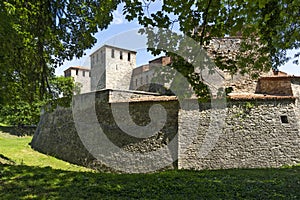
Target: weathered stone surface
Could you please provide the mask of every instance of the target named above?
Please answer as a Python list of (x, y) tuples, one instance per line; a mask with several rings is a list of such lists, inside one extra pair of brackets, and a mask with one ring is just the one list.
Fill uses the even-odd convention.
[(31, 142), (31, 145), (34, 149), (46, 154), (51, 155), (69, 162), (81, 165), (86, 165), (94, 160), (94, 159), (88, 152), (84, 147), (76, 131), (72, 114), (72, 110), (68, 108), (61, 108), (61, 107), (50, 113), (46, 113), (41, 116), (40, 122), (35, 134)]
[[(107, 171), (123, 171), (119, 169), (110, 168), (110, 165), (114, 165), (118, 166), (123, 162), (125, 167), (128, 162), (133, 162), (132, 168), (121, 168), (127, 172), (138, 172), (151, 171), (152, 168), (156, 168), (156, 163), (151, 163), (151, 156), (148, 158), (149, 162), (149, 169), (142, 168), (139, 163), (126, 156), (126, 152), (131, 153), (146, 154), (150, 152), (157, 152), (152, 155), (159, 158), (161, 148), (166, 148), (168, 155), (172, 155), (176, 161), (177, 155), (177, 147), (169, 150), (167, 146), (171, 140), (177, 139), (177, 119), (179, 106), (177, 101), (145, 101), (141, 103), (133, 102), (126, 104), (125, 100), (131, 97), (136, 98), (143, 95), (143, 91), (140, 94), (132, 92), (127, 93), (119, 91), (105, 90), (77, 96), (74, 104), (81, 104), (82, 109), (75, 114), (81, 117), (82, 121), (76, 122), (88, 127), (93, 125), (92, 120), (86, 120), (95, 111), (99, 127), (104, 131), (105, 136), (115, 147), (120, 149), (123, 153), (119, 154), (114, 152), (108, 155), (107, 152), (103, 152), (103, 155), (94, 155), (82, 140), (83, 136), (79, 134), (74, 120), (74, 109), (68, 108), (59, 108), (51, 113), (45, 113), (42, 117), (38, 128), (31, 143), (33, 148), (46, 154), (53, 155), (64, 160), (74, 163)], [(122, 109), (128, 106), (130, 117), (136, 126), (147, 126), (151, 121), (149, 115), (149, 111), (152, 106), (158, 104), (167, 112), (166, 121), (162, 128), (151, 136), (146, 138), (141, 138), (126, 134), (118, 125), (112, 111), (117, 110), (115, 114), (120, 115), (124, 114)], [(96, 111), (91, 110), (91, 104), (86, 104), (83, 102), (88, 102), (88, 95), (94, 99)], [(110, 163), (106, 164), (100, 160), (97, 160), (96, 156), (110, 156), (105, 160)], [(163, 168), (173, 168), (177, 166), (177, 162), (171, 163)], [(122, 117), (122, 122), (130, 125), (130, 121), (126, 118)], [(115, 97), (124, 94), (119, 103)], [(91, 137), (99, 138), (95, 135), (91, 134)], [(116, 95), (111, 98), (112, 92)], [(166, 161), (171, 158), (165, 157)], [(97, 151), (98, 154), (102, 154), (102, 152)], [(91, 133), (85, 132), (87, 135)]]
[[(293, 99), (288, 100), (270, 101), (265, 100), (255, 101), (245, 101), (229, 102), (227, 107), (226, 124), (223, 128), (223, 130), (216, 142), (214, 147), (205, 158), (200, 158), (200, 149), (209, 127), (211, 109), (201, 109), (199, 112), (195, 111), (185, 111), (181, 110), (180, 113), (186, 119), (191, 119), (200, 116), (201, 121), (199, 127), (189, 127), (189, 129), (198, 130), (197, 135), (193, 140), (192, 145), (185, 142), (190, 135), (190, 130), (182, 130), (179, 134), (179, 146), (185, 146), (184, 151), (180, 150), (178, 163), (179, 168), (190, 169), (209, 169), (232, 168), (276, 167), (298, 163), (300, 162), (300, 139), (298, 122), (298, 118), (295, 112), (295, 103)], [(281, 123), (281, 116), (287, 116), (288, 123)]]
[(258, 82), (257, 85), (255, 93), (265, 94), (276, 95), (280, 95), (293, 96), (293, 92), (292, 88), (291, 81), (294, 80), (299, 82), (298, 79), (287, 76), (277, 76), (272, 77), (261, 77)]
[[(141, 101), (127, 102), (131, 120), (138, 126), (146, 126), (151, 122), (149, 113), (153, 105), (158, 104), (166, 111), (167, 116), (163, 126), (159, 131), (148, 137), (138, 137), (139, 133), (135, 136), (126, 133), (121, 128), (113, 114), (113, 108), (121, 117), (123, 125), (129, 124), (126, 128), (131, 128), (130, 120), (123, 116), (122, 105), (126, 104), (125, 99), (131, 96), (127, 95), (119, 102), (114, 100), (110, 102), (111, 93), (108, 89), (97, 92), (78, 96), (76, 101), (83, 103), (89, 100), (87, 95), (95, 97), (96, 122), (104, 131), (106, 139), (122, 150), (122, 154), (101, 152), (99, 156), (106, 156), (109, 164), (97, 159), (85, 148), (75, 127), (72, 109), (60, 108), (51, 113), (45, 113), (42, 117), (38, 128), (31, 143), (32, 147), (44, 153), (49, 154), (70, 162), (111, 171), (120, 171), (119, 168), (115, 169), (109, 168), (111, 164), (118, 166), (123, 165), (126, 172), (146, 172), (152, 169), (158, 170), (162, 167), (188, 169), (250, 168), (263, 167), (276, 167), (293, 164), (300, 162), (299, 108), (298, 99), (293, 98), (275, 99), (242, 99), (229, 101), (226, 108), (212, 108), (210, 103), (204, 103), (198, 104), (196, 100), (188, 100), (180, 103), (174, 98), (166, 98), (166, 100), (152, 101)], [(86, 126), (86, 135), (90, 134), (88, 127), (93, 127), (94, 122), (87, 120), (93, 111), (84, 104), (78, 114)], [(146, 167), (143, 159), (135, 160), (127, 155), (131, 153), (136, 153), (142, 155), (148, 155)], [(170, 154), (173, 160), (179, 160), (167, 166), (162, 165), (165, 160), (169, 162), (171, 158), (162, 153)], [(151, 162), (155, 157), (160, 158), (160, 162)], [(200, 149), (207, 150), (206, 154), (201, 154)], [(138, 94), (134, 94), (132, 98), (138, 98)], [(224, 115), (224, 124), (220, 121)], [(299, 86), (293, 84), (293, 89)], [(210, 136), (214, 140), (207, 140)], [(159, 151), (165, 147), (166, 151)], [(207, 134), (209, 130), (212, 135)]]

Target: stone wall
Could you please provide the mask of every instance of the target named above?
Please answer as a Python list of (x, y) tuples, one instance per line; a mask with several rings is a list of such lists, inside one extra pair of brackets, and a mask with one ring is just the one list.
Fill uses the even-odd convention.
[(291, 82), (292, 78), (287, 76), (280, 76), (276, 77), (272, 76), (274, 77), (261, 77), (258, 82), (257, 85), (255, 93), (265, 94), (276, 95), (280, 95), (293, 96), (293, 91), (291, 86)]
[[(275, 167), (300, 163), (300, 140), (299, 127), (298, 123), (299, 119), (295, 112), (295, 100), (290, 99), (272, 101), (266, 100), (250, 100), (244, 101), (242, 100), (229, 102), (227, 108), (225, 122), (222, 133), (217, 138), (215, 143), (211, 143), (214, 147), (205, 157), (201, 157), (201, 152), (200, 150), (207, 135), (207, 130), (209, 129), (212, 109), (203, 108), (199, 110), (180, 110), (181, 119), (178, 121), (189, 120), (199, 116), (200, 122), (199, 126), (189, 127), (189, 129), (198, 130), (197, 134), (190, 145), (185, 143), (190, 136), (189, 130), (183, 130), (179, 124), (180, 133), (179, 134), (179, 146), (183, 147), (179, 151), (179, 157), (178, 164), (179, 168), (188, 169), (209, 169), (232, 168), (244, 168)], [(287, 118), (287, 123), (283, 120)]]
[[(240, 54), (240, 46), (242, 42), (241, 37), (226, 37), (224, 38), (212, 38), (209, 44), (206, 48), (208, 55), (214, 60), (219, 56), (223, 58), (223, 63), (226, 63), (227, 60), (236, 60), (236, 56)], [(233, 89), (232, 93), (254, 93), (256, 88), (257, 79), (250, 76), (251, 75), (246, 74), (242, 75), (239, 70), (235, 74), (231, 74), (229, 70), (220, 70), (224, 77), (224, 83), (225, 88), (230, 87)], [(260, 76), (268, 76), (272, 75), (271, 69), (269, 72), (265, 72), (257, 71)]]
[[(54, 156), (72, 163), (107, 171), (123, 171), (128, 161), (127, 153), (146, 154), (153, 151), (156, 152), (153, 156), (157, 157), (161, 156), (158, 150), (167, 146), (171, 140), (176, 139), (178, 120), (178, 102), (173, 100), (163, 99), (159, 101), (149, 100), (149, 97), (154, 97), (150, 92), (149, 96), (144, 93), (106, 90), (84, 94), (75, 96), (73, 102), (73, 109), (69, 108), (57, 108), (53, 113), (46, 113), (42, 116), (37, 130), (31, 143), (32, 148), (44, 153)], [(163, 107), (167, 115), (167, 120), (161, 129), (151, 136), (146, 138), (135, 137), (127, 134), (122, 130), (116, 122), (125, 124), (130, 123), (129, 117), (135, 124), (137, 130), (139, 126), (147, 126), (151, 121), (149, 111), (152, 106), (158, 104)], [(124, 154), (120, 155), (114, 152), (110, 153), (104, 152), (93, 152), (93, 148), (97, 148), (96, 146), (88, 145), (89, 136), (93, 140), (99, 139), (98, 135), (100, 132), (93, 132), (89, 127), (101, 128), (104, 133), (104, 137), (115, 147), (120, 149)], [(148, 172), (154, 163), (149, 163), (149, 169), (134, 162), (124, 171), (129, 172)], [(129, 99), (141, 98), (141, 96), (146, 97), (147, 100), (141, 102), (129, 101)], [(177, 148), (173, 148), (173, 152), (169, 152), (165, 155), (172, 155), (176, 161), (177, 155)], [(163, 167), (172, 169), (177, 167), (177, 162), (175, 162)], [(95, 122), (91, 115), (96, 115), (97, 126), (93, 126)], [(128, 108), (130, 116), (126, 116), (124, 109)], [(117, 111), (116, 115), (120, 116), (119, 120), (115, 118), (113, 110)], [(106, 158), (104, 162), (96, 158), (105, 156)], [(117, 167), (112, 168), (108, 167), (115, 162)], [(162, 160), (171, 159), (162, 156)], [(80, 134), (82, 127), (84, 135)], [(167, 147), (167, 151), (172, 151)], [(110, 164), (105, 164), (106, 160)], [(119, 170), (118, 165), (122, 165)]]
[(89, 75), (90, 71), (91, 70), (79, 70), (78, 75), (75, 74), (74, 77), (73, 75), (75, 83), (79, 83), (81, 84), (80, 93), (83, 94), (81, 93), (86, 93), (91, 91), (91, 84), (90, 86), (91, 81), (90, 74)]
[[(137, 172), (146, 172), (152, 169), (159, 170), (160, 165), (164, 168), (163, 162), (171, 161), (169, 155), (177, 161), (165, 166), (169, 168), (192, 169), (244, 168), (269, 167), (276, 167), (293, 164), (300, 162), (299, 108), (297, 99), (293, 98), (238, 100), (228, 100), (226, 109), (216, 108), (212, 109), (210, 103), (204, 103), (198, 104), (197, 100), (188, 100), (180, 104), (175, 98), (167, 97), (156, 97), (152, 95), (130, 93), (118, 102), (116, 97), (125, 92), (105, 90), (76, 96), (76, 100), (73, 104), (73, 110), (69, 108), (60, 108), (52, 113), (47, 113), (42, 116), (40, 123), (31, 143), (32, 147), (44, 153), (55, 156), (64, 160), (86, 166), (92, 166), (102, 170), (116, 171)], [(149, 116), (150, 107), (157, 104), (161, 105), (166, 112), (166, 121), (160, 130), (151, 136), (142, 138), (137, 135), (131, 135), (122, 129), (120, 125), (130, 124), (125, 128), (132, 128), (130, 118), (135, 124), (133, 128), (139, 130), (139, 126), (143, 127), (149, 125), (151, 117), (156, 119), (160, 117), (155, 115), (156, 111)], [(97, 127), (104, 131), (104, 136), (100, 142), (104, 146), (111, 142), (116, 147), (122, 150), (123, 154), (111, 153), (109, 148), (95, 156), (92, 151), (97, 147), (88, 150), (82, 141), (84, 136), (88, 144), (93, 143), (98, 139), (98, 133), (92, 133)], [(150, 155), (149, 159), (159, 158), (160, 161), (146, 164), (127, 157), (127, 153), (137, 153), (143, 155)], [(130, 115), (125, 114), (124, 108), (129, 108)], [(222, 112), (225, 117), (223, 127), (221, 120)], [(118, 169), (109, 168), (110, 164), (114, 164)], [(99, 160), (97, 156), (106, 156), (104, 160)], [(80, 108), (74, 114), (74, 107)], [(201, 154), (201, 150), (206, 150), (206, 154)], [(114, 114), (120, 116), (118, 120)], [(207, 134), (208, 129), (212, 135)], [(161, 149), (166, 149), (162, 154)], [(94, 113), (96, 120), (92, 118)], [(78, 123), (82, 125), (78, 129)], [(164, 120), (159, 119), (157, 123)], [(214, 138), (208, 141), (207, 138)]]
[(36, 150), (46, 154), (51, 155), (66, 161), (76, 164), (86, 166), (93, 162), (95, 160), (84, 147), (77, 133), (75, 126), (71, 109), (59, 107), (51, 113), (46, 113), (42, 115), (37, 129), (35, 133), (31, 142), (31, 146)]

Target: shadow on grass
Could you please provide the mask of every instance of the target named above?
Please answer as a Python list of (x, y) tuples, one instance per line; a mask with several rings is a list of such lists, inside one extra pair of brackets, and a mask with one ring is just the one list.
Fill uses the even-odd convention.
[(17, 164), (15, 162), (2, 154), (0, 154), (0, 164)]
[(17, 136), (21, 137), (19, 136), (30, 136), (34, 135), (36, 128), (35, 126), (0, 126), (0, 131), (3, 132), (7, 133), (11, 135)]
[(73, 172), (43, 168), (18, 165), (0, 165), (0, 193), (1, 199), (25, 199), (29, 198), (44, 199), (300, 199), (300, 167), (296, 167), (280, 169), (239, 169), (225, 170), (203, 171), (188, 171), (184, 170), (174, 171), (168, 171), (150, 174), (117, 174), (86, 172)]

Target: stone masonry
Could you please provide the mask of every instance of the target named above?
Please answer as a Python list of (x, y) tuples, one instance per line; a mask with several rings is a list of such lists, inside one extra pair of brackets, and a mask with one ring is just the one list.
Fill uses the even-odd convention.
[[(91, 83), (92, 92), (75, 96), (71, 108), (58, 108), (52, 112), (43, 114), (31, 144), (34, 149), (70, 162), (105, 171), (112, 171), (132, 173), (140, 173), (165, 169), (207, 169), (277, 167), (295, 164), (300, 162), (300, 78), (286, 75), (262, 77), (255, 82), (248, 77), (230, 77), (224, 71), (225, 87), (233, 86), (234, 92), (226, 98), (225, 104), (219, 99), (213, 99), (209, 102), (200, 102), (196, 99), (178, 99), (174, 96), (160, 96), (156, 93), (129, 90), (129, 85), (142, 86), (147, 78), (138, 73), (133, 82), (131, 74), (135, 64), (135, 52), (106, 45), (92, 54)], [(218, 51), (225, 53), (236, 53), (239, 39), (234, 38), (227, 40), (218, 40), (213, 44)], [(140, 70), (148, 71), (146, 75), (150, 76), (147, 66), (143, 66)], [(130, 155), (139, 155), (134, 158)], [(233, 49), (228, 49), (231, 45)]]
[[(201, 157), (200, 150), (205, 138), (210, 125), (211, 109), (204, 108), (199, 110), (180, 110), (179, 135), (179, 150), (178, 167), (182, 169), (208, 169), (241, 168), (278, 167), (285, 165), (290, 165), (300, 163), (300, 140), (299, 127), (298, 123), (299, 119), (295, 110), (298, 106), (293, 98), (287, 98), (285, 99), (253, 99), (249, 100), (241, 99), (228, 102), (225, 124), (213, 148), (205, 157)], [(201, 120), (199, 126), (189, 127), (187, 128), (198, 131), (190, 144), (186, 144), (187, 139), (191, 136), (189, 131), (180, 126), (181, 121), (189, 120), (198, 116)], [(282, 120), (287, 119), (287, 121)]]
[[(300, 163), (299, 100), (300, 78), (295, 77), (290, 80), (293, 95), (273, 95), (263, 94), (233, 95), (229, 97), (225, 107), (212, 107), (210, 102), (200, 103), (195, 99), (188, 99), (180, 102), (174, 97), (159, 96), (152, 94), (124, 91), (105, 90), (79, 95), (73, 103), (73, 108), (59, 109), (51, 113), (45, 113), (42, 118), (31, 144), (33, 148), (45, 153), (49, 154), (70, 162), (97, 168), (101, 170), (116, 171), (123, 171), (131, 173), (146, 172), (163, 168), (198, 169), (243, 168), (276, 167)], [(166, 112), (166, 120), (163, 126), (159, 131), (148, 137), (141, 138), (136, 135), (131, 135), (121, 129), (117, 118), (113, 114), (114, 109), (124, 122), (123, 124), (129, 124), (131, 118), (134, 123), (131, 128), (138, 126), (147, 126), (150, 122), (149, 114), (150, 108), (157, 104), (161, 105)], [(77, 113), (79, 117), (83, 133), (92, 144), (98, 138), (91, 133), (95, 124), (100, 125), (106, 135), (103, 139), (108, 140), (101, 145), (105, 145), (109, 141), (122, 150), (123, 155), (103, 151), (104, 159), (97, 159), (92, 152), (95, 149), (88, 149), (83, 143), (75, 123), (76, 111), (74, 115), (74, 105), (81, 101), (82, 105)], [(139, 153), (147, 156), (150, 152), (154, 152), (147, 165), (139, 160), (133, 160), (125, 154), (130, 153)], [(122, 107), (127, 102), (130, 116), (124, 117)], [(92, 97), (94, 104), (84, 104), (88, 101), (88, 97)], [(161, 164), (171, 159), (175, 160), (166, 166)], [(89, 120), (94, 111), (97, 121)], [(156, 158), (160, 158), (160, 162), (149, 162)], [(167, 149), (163, 154), (160, 149)], [(220, 122), (223, 117), (224, 123)]]

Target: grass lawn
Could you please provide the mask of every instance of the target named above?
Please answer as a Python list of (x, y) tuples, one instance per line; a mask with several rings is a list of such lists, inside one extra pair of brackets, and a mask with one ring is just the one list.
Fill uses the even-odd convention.
[[(0, 162), (10, 163), (14, 163), (18, 165), (37, 166), (42, 167), (46, 167), (48, 166), (55, 169), (59, 169), (73, 171), (85, 171), (90, 170), (86, 168), (73, 165), (69, 163), (41, 153), (35, 151), (30, 147), (29, 143), (31, 142), (32, 136), (18, 137), (7, 133), (0, 130)], [(1, 158), (1, 155), (9, 159), (9, 160)]]
[(241, 169), (202, 171), (175, 170), (149, 174), (118, 174), (100, 173), (89, 171), (85, 168), (79, 167), (39, 153), (32, 150), (28, 144), (31, 140), (31, 137), (17, 137), (2, 132), (0, 135), (0, 164), (0, 199), (113, 199), (224, 199), (300, 199), (300, 167), (296, 166), (287, 168), (277, 169)]

